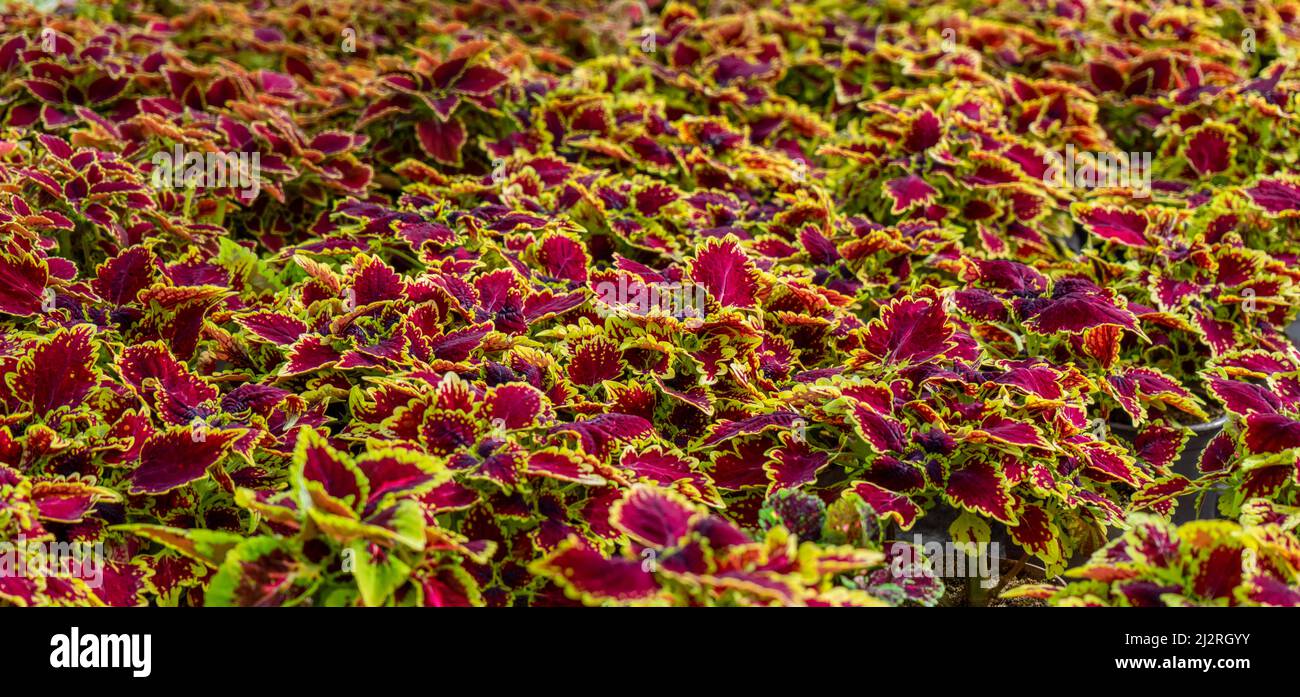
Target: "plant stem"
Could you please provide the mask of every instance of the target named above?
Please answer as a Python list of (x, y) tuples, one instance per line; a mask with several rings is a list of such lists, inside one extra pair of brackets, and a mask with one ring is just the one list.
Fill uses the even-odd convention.
[(1029, 557), (1029, 553), (1025, 553), (1015, 564), (1007, 575), (1005, 575), (992, 594), (995, 597), (1001, 593), (1004, 588), (1016, 578), (1023, 570)]

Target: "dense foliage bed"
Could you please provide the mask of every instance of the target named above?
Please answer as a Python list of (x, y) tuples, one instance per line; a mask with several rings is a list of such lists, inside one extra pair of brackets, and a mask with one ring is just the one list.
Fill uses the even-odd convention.
[[(1009, 595), (1061, 604), (1299, 604), (1300, 354), (1285, 333), (1300, 297), (1300, 66), (1300, 4), (1290, 1), (681, 2), (276, 0), (182, 3), (138, 0), (11, 6), (0, 19), (0, 540), (103, 545), (101, 583), (62, 570), (0, 575), (0, 605), (171, 605), (936, 604), (946, 595), (942, 575), (897, 561), (906, 541), (997, 542), (1005, 572), (1036, 568), (1042, 584), (1015, 585)], [(220, 186), (188, 169), (191, 156), (242, 154), (256, 180)], [(1119, 183), (1084, 165), (1100, 153), (1139, 175)], [(1215, 520), (1181, 523), (1199, 503)]]

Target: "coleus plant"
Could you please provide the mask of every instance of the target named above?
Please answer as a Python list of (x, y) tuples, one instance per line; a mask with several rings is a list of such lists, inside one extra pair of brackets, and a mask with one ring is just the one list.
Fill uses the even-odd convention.
[(1224, 516), (1236, 518), (1245, 502), (1255, 499), (1265, 499), (1284, 505), (1296, 505), (1300, 489), (1300, 472), (1296, 466), (1296, 448), (1300, 448), (1300, 412), (1296, 409), (1300, 391), (1296, 376), (1298, 357), (1295, 349), (1288, 346), (1286, 351), (1270, 353), (1257, 349), (1232, 353), (1215, 360), (1209, 385), (1212, 392), (1223, 404), (1229, 418), (1224, 430), (1213, 438), (1199, 457), (1200, 482), (1206, 490), (1215, 493), (1219, 511)]
[[(1260, 494), (1291, 505), (1292, 353), (1279, 330), (1292, 317), (1300, 188), (1289, 169), (1292, 135), (1294, 14), (1276, 3), (1150, 10), (1069, 2), (1048, 8), (963, 2), (933, 7), (653, 2), (633, 18), (557, 0), (526, 5), (301, 0), (290, 3), (85, 3), (50, 16), (9, 5), (0, 19), (0, 411), (0, 531), (6, 539), (102, 544), (104, 583), (93, 586), (65, 570), (0, 581), (3, 603), (145, 605), (937, 604), (946, 587), (931, 569), (899, 562), (911, 534), (1004, 543), (1004, 550), (1057, 572), (1125, 525), (1131, 511), (1165, 516), (1188, 490), (1216, 490), (1225, 516)], [(1048, 184), (1044, 157), (1068, 148), (1153, 151), (1153, 196)], [(157, 155), (180, 152), (257, 156), (256, 187), (206, 186), (155, 177)], [(1169, 470), (1187, 442), (1178, 424), (1205, 419), (1220, 401), (1233, 417), (1194, 482)], [(1096, 427), (1121, 411), (1139, 428), (1131, 446)], [(1243, 28), (1257, 30), (1255, 53), (1229, 40)], [(1066, 244), (1077, 227), (1088, 235), (1080, 253)]]
[(1135, 517), (1131, 529), (1096, 553), (1084, 564), (1065, 573), (1073, 580), (1064, 586), (1024, 585), (1007, 592), (1006, 597), (1036, 597), (1058, 606), (1123, 606), (1140, 607), (1163, 606), (1300, 606), (1300, 542), (1295, 531), (1300, 519), (1295, 508), (1279, 506), (1257, 498), (1243, 508), (1241, 524), (1229, 520), (1195, 521), (1176, 527), (1166, 521), (1146, 516)]
[(1091, 274), (1097, 283), (1123, 293), (1149, 342), (1121, 347), (1118, 362), (1157, 369), (1204, 397), (1209, 391), (1200, 378), (1212, 357), (1253, 349), (1275, 351), (1287, 344), (1275, 331), (1293, 319), (1297, 290), (1295, 273), (1284, 260), (1243, 244), (1242, 236), (1259, 213), (1245, 210), (1248, 192), (1235, 192), (1238, 214), (1229, 213), (1228, 203), (1206, 203), (1192, 214), (1157, 205), (1140, 209), (1076, 203), (1074, 213), (1097, 243), (1086, 248)]
[(321, 434), (309, 428), (299, 436), (284, 490), (238, 488), (233, 496), (237, 504), (259, 515), (264, 530), (252, 530), (256, 535), (217, 530), (188, 530), (149, 524), (127, 524), (119, 528), (158, 543), (184, 558), (205, 565), (211, 575), (204, 594), (207, 605), (378, 605), (387, 604), (436, 606), (481, 604), (478, 584), (463, 570), (460, 560), (490, 557), (495, 547), (491, 541), (470, 541), (438, 525), (435, 509), (425, 503), (429, 495), (451, 478), (444, 464), (424, 454), (405, 449), (376, 446), (354, 458), (333, 448)]
[(626, 556), (609, 558), (575, 539), (568, 540), (533, 567), (536, 572), (563, 586), (569, 594), (591, 605), (613, 600), (622, 603), (702, 605), (803, 605), (855, 606), (883, 604), (865, 591), (829, 583), (837, 574), (865, 570), (882, 562), (882, 553), (853, 546), (824, 546), (801, 541), (780, 525), (769, 528), (757, 541), (730, 522), (673, 493), (637, 485), (611, 507), (609, 524), (626, 536), (630, 543)]
[(463, 165), (462, 149), (470, 134), (466, 126), (464, 112), (472, 110), (487, 113), (496, 111), (497, 102), (493, 95), (508, 83), (508, 75), (493, 68), (484, 46), (469, 42), (443, 59), (420, 53), (414, 65), (380, 76), (380, 83), (387, 91), (361, 115), (356, 127), (363, 128), (382, 119), (386, 130), (391, 130), (391, 123), (400, 120), (397, 114), (415, 113), (414, 136), (423, 152), (436, 163), (456, 167)]
[[(882, 514), (891, 515), (904, 531), (922, 515), (938, 514), (954, 539), (989, 542), (996, 533), (1052, 569), (1099, 544), (1106, 526), (1120, 524), (1128, 509), (1152, 506), (1168, 510), (1168, 488), (1185, 489), (1186, 480), (1171, 474), (1165, 462), (1133, 457), (1124, 447), (1097, 434), (1088, 417), (1092, 395), (1098, 389), (1081, 371), (1040, 360), (994, 359), (982, 353), (977, 342), (948, 316), (940, 297), (932, 293), (893, 299), (863, 331), (863, 347), (855, 351), (845, 372), (809, 385), (806, 394), (829, 393), (833, 398), (819, 409), (827, 420), (840, 420), (852, 428), (847, 450), (861, 468), (845, 464), (849, 476), (862, 478), (852, 489)], [(1053, 304), (1071, 298), (1036, 301), (1037, 318), (1051, 317)], [(1077, 305), (1069, 317), (1077, 320), (1082, 314)], [(955, 519), (940, 512), (946, 509), (960, 514)]]

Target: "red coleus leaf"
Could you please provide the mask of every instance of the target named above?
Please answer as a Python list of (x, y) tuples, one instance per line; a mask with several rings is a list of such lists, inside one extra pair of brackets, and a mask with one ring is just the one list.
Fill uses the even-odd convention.
[(988, 291), (976, 288), (957, 291), (953, 296), (954, 303), (964, 312), (978, 320), (999, 322), (1006, 320), (1008, 312), (1006, 306), (1002, 300)]
[(98, 588), (92, 588), (92, 592), (108, 607), (143, 607), (148, 605), (147, 594), (152, 584), (147, 581), (147, 570), (136, 564), (130, 564), (115, 560), (106, 560), (103, 569), (103, 578)]
[(1211, 390), (1229, 412), (1240, 415), (1246, 415), (1251, 413), (1272, 414), (1277, 412), (1281, 406), (1281, 401), (1269, 390), (1264, 387), (1244, 382), (1214, 378), (1209, 384)]
[(1204, 551), (1198, 570), (1193, 578), (1192, 590), (1198, 596), (1210, 598), (1229, 598), (1242, 581), (1243, 573), (1242, 555), (1244, 550), (1240, 547), (1224, 545)]
[(608, 413), (585, 420), (556, 426), (551, 431), (558, 433), (573, 433), (577, 435), (584, 449), (589, 453), (599, 455), (606, 454), (614, 442), (630, 440), (653, 431), (653, 424), (641, 417), (625, 414)]
[(590, 457), (578, 453), (555, 450), (545, 450), (529, 455), (526, 465), (526, 472), (531, 476), (539, 476), (566, 482), (574, 482), (589, 486), (595, 486), (604, 483), (604, 478), (595, 473), (595, 467)]
[(1235, 455), (1236, 448), (1233, 439), (1226, 433), (1220, 433), (1211, 439), (1209, 443), (1201, 454), (1198, 464), (1199, 471), (1203, 473), (1210, 473), (1222, 471), (1230, 465)]
[(860, 436), (875, 448), (882, 452), (897, 452), (903, 450), (905, 446), (905, 430), (902, 424), (894, 418), (880, 414), (864, 405), (859, 404), (854, 406), (851, 416), (851, 421)]
[(538, 258), (550, 277), (585, 285), (588, 277), (587, 271), (590, 259), (582, 245), (576, 241), (560, 235), (550, 235), (542, 241), (538, 250)]
[(185, 424), (199, 414), (198, 408), (206, 401), (215, 399), (218, 395), (218, 390), (193, 374), (173, 356), (166, 346), (158, 341), (126, 348), (119, 362), (119, 368), (123, 376), (141, 395), (156, 405), (164, 418), (174, 424)]
[(755, 266), (742, 250), (735, 237), (728, 236), (721, 239), (714, 239), (706, 242), (691, 265), (690, 273), (692, 278), (706, 289), (712, 298), (722, 305), (745, 308), (754, 308), (758, 286)]
[(1300, 590), (1291, 587), (1281, 580), (1267, 576), (1263, 576), (1253, 579), (1251, 588), (1248, 592), (1248, 596), (1251, 600), (1264, 606), (1275, 607), (1300, 607)]
[(209, 468), (221, 460), (242, 432), (238, 430), (210, 430), (186, 426), (170, 428), (157, 433), (146, 440), (141, 451), (139, 461), (129, 475), (132, 493), (143, 494), (160, 494), (185, 485), (204, 477)]
[(505, 74), (485, 66), (471, 66), (463, 71), (452, 85), (452, 90), (476, 96), (484, 96), (496, 90), (509, 79)]
[(530, 386), (517, 384), (509, 384), (490, 388), (484, 400), (483, 410), (485, 416), (494, 423), (500, 423), (503, 428), (513, 429), (526, 428), (534, 425), (541, 413), (544, 397), (541, 392)]
[(789, 411), (771, 412), (735, 421), (725, 420), (713, 425), (709, 434), (701, 444), (706, 447), (710, 447), (729, 439), (744, 435), (752, 435), (774, 428), (789, 428), (802, 418), (797, 412)]
[(238, 323), (259, 338), (280, 346), (288, 346), (293, 344), (307, 332), (307, 325), (300, 320), (284, 313), (272, 311), (260, 311), (235, 318)]
[(806, 226), (800, 233), (800, 241), (814, 263), (824, 265), (832, 265), (841, 258), (835, 244), (825, 237), (822, 232), (811, 226)]
[(1185, 147), (1185, 155), (1190, 165), (1196, 173), (1202, 177), (1227, 170), (1232, 163), (1234, 152), (1231, 133), (1227, 128), (1216, 125), (1205, 125), (1189, 131)]
[(555, 316), (563, 314), (580, 306), (586, 299), (585, 295), (580, 291), (564, 294), (554, 294), (549, 290), (543, 290), (527, 296), (522, 309), (523, 317), (527, 325)]
[(971, 264), (975, 273), (975, 277), (979, 282), (1004, 291), (1010, 291), (1018, 295), (1031, 294), (1041, 294), (1048, 289), (1048, 279), (1035, 269), (1022, 263), (1004, 260), (988, 260), (972, 259)]
[(463, 125), (457, 120), (440, 121), (435, 119), (417, 123), (415, 128), (418, 142), (425, 153), (439, 163), (459, 167), (461, 163), (461, 150), (467, 139), (467, 134)]
[(115, 306), (120, 306), (135, 302), (141, 291), (151, 285), (158, 260), (148, 248), (134, 247), (123, 251), (99, 266), (92, 286), (97, 294), (106, 301)]
[(1131, 311), (1116, 305), (1114, 297), (1086, 281), (1073, 279), (1067, 279), (1056, 282), (1051, 297), (1022, 298), (1015, 301), (1015, 308), (1025, 319), (1025, 326), (1038, 334), (1052, 334), (1060, 332), (1077, 334), (1093, 328), (1108, 325), (1133, 330), (1137, 329), (1137, 319)]
[(582, 481), (584, 476), (590, 473), (589, 468), (583, 468), (576, 459), (549, 453), (537, 453), (526, 462), (523, 453), (510, 450), (493, 453), (483, 458), (478, 470), (478, 476), (491, 480), (504, 487), (512, 487), (518, 483), (520, 472), (526, 468), (529, 474), (549, 477), (565, 481)]
[(892, 364), (920, 363), (942, 354), (951, 348), (954, 330), (940, 303), (933, 298), (920, 296), (893, 300), (882, 308), (879, 319), (873, 320), (867, 327), (863, 336), (863, 348), (867, 355), (883, 363)]
[(1255, 186), (1244, 190), (1256, 204), (1270, 213), (1277, 213), (1300, 210), (1300, 186), (1287, 181), (1263, 179)]
[(623, 499), (614, 505), (611, 511), (611, 524), (639, 543), (654, 548), (667, 548), (675, 546), (687, 532), (695, 512), (690, 504), (676, 495), (666, 491), (644, 486), (636, 486)]
[(405, 292), (405, 282), (392, 268), (377, 258), (363, 254), (352, 270), (350, 281), (350, 287), (354, 295), (354, 303), (356, 307), (362, 307), (380, 301), (401, 299)]
[(298, 339), (290, 348), (288, 352), (288, 362), (282, 369), (282, 375), (294, 375), (304, 373), (334, 364), (341, 358), (341, 354), (326, 342), (325, 338), (317, 335), (307, 335)]
[(95, 486), (90, 482), (82, 480), (57, 478), (36, 480), (32, 484), (30, 497), (42, 519), (57, 522), (73, 523), (81, 521), (100, 499), (112, 498), (112, 492)]
[(438, 485), (418, 497), (421, 503), (431, 507), (432, 511), (436, 513), (468, 509), (480, 501), (480, 495), (472, 489), (455, 481), (448, 481)]
[(919, 152), (927, 149), (937, 144), (942, 136), (942, 128), (940, 120), (934, 113), (927, 110), (923, 112), (911, 123), (904, 142), (904, 148), (910, 152)]
[(893, 202), (891, 213), (896, 215), (932, 203), (938, 194), (937, 190), (918, 175), (909, 175), (902, 178), (891, 180), (886, 183), (886, 194)]
[(820, 450), (813, 449), (806, 444), (786, 434), (783, 446), (775, 449), (771, 453), (772, 460), (764, 466), (774, 490), (799, 487), (815, 481), (818, 473), (830, 463), (831, 454)]
[(45, 414), (60, 408), (76, 406), (83, 401), (100, 378), (96, 369), (96, 347), (93, 338), (94, 328), (88, 325), (79, 325), (71, 328), (58, 330), (37, 346), (28, 357), (19, 363), (16, 371), (8, 377), (8, 383), (17, 398), (28, 405), (38, 414)]
[(667, 205), (679, 198), (678, 192), (668, 185), (656, 184), (637, 192), (635, 199), (635, 204), (638, 212), (644, 216), (655, 216)]
[[(333, 513), (350, 513), (368, 500), (370, 484), (364, 474), (350, 459), (334, 450), (322, 436), (312, 429), (306, 429), (299, 437), (294, 457), (294, 463), (302, 482), (308, 487), (307, 492), (318, 505)], [(321, 498), (319, 494), (324, 494), (328, 499)]]
[(974, 439), (981, 441), (986, 439), (1017, 446), (1032, 446), (1042, 448), (1048, 447), (1038, 430), (1032, 424), (1011, 419), (997, 414), (993, 414), (985, 418), (978, 427), (971, 434)]
[(479, 428), (474, 418), (467, 413), (445, 409), (431, 409), (426, 413), (418, 428), (419, 438), (429, 452), (438, 455), (450, 454), (474, 444), (477, 440)]
[(902, 530), (907, 530), (911, 528), (921, 513), (922, 508), (906, 496), (890, 491), (875, 484), (864, 482), (855, 482), (850, 490), (859, 495), (878, 515), (894, 517)]
[(1297, 469), (1295, 465), (1288, 464), (1257, 467), (1245, 472), (1240, 485), (1241, 494), (1247, 499), (1255, 498), (1274, 499), (1291, 483), (1297, 479)]
[(1097, 207), (1083, 209), (1079, 216), (1089, 231), (1101, 238), (1132, 247), (1146, 247), (1150, 245), (1146, 234), (1151, 223), (1143, 212), (1122, 208), (1113, 208)]
[(697, 470), (690, 459), (675, 454), (662, 448), (650, 448), (643, 450), (628, 447), (620, 458), (619, 467), (630, 473), (638, 479), (651, 482), (666, 488), (674, 488), (693, 499), (714, 505), (721, 504), (712, 482), (707, 475)]
[(1009, 490), (1009, 486), (1002, 472), (991, 462), (984, 460), (973, 460), (954, 468), (947, 476), (944, 487), (944, 492), (950, 501), (968, 510), (1011, 524), (1016, 522), (1013, 510), (1014, 499)]
[(1089, 78), (1094, 86), (1099, 90), (1105, 92), (1119, 92), (1123, 90), (1125, 84), (1123, 75), (1113, 67), (1104, 63), (1094, 62), (1088, 64)]
[(623, 372), (623, 361), (617, 346), (612, 342), (602, 337), (598, 337), (584, 341), (576, 346), (568, 370), (569, 377), (575, 384), (587, 386), (618, 378)]
[(713, 465), (709, 474), (721, 489), (738, 490), (753, 487), (761, 487), (770, 485), (762, 465), (765, 460), (765, 452), (769, 446), (768, 442), (753, 440), (736, 442), (730, 450), (714, 451), (711, 456)]
[(642, 135), (631, 140), (628, 144), (636, 155), (646, 162), (662, 168), (669, 168), (675, 161), (673, 152), (656, 142), (648, 136)]
[(1129, 458), (1115, 447), (1099, 443), (1089, 443), (1080, 446), (1089, 475), (1099, 481), (1119, 480), (1134, 486), (1140, 485), (1144, 475), (1134, 467)]
[(1049, 400), (1061, 399), (1064, 395), (1062, 384), (1063, 376), (1059, 370), (1046, 364), (1025, 362), (1006, 362), (1008, 369), (1005, 373), (991, 377), (992, 382), (1010, 387), (1022, 392)]
[(0, 312), (21, 316), (28, 316), (41, 312), (44, 301), (45, 288), (49, 280), (49, 272), (46, 264), (34, 256), (12, 245), (7, 249), (0, 249)]
[(1134, 449), (1138, 458), (1157, 468), (1165, 468), (1171, 466), (1176, 460), (1183, 448), (1188, 436), (1186, 431), (1165, 426), (1149, 425), (1141, 430), (1134, 440)]
[(1272, 413), (1253, 413), (1246, 416), (1246, 427), (1244, 437), (1245, 443), (1250, 453), (1254, 454), (1265, 453), (1275, 453), (1292, 448), (1300, 447), (1300, 422), (1284, 415)]
[(1019, 510), (1017, 524), (1007, 528), (1012, 540), (1028, 551), (1035, 553), (1044, 558), (1060, 557), (1060, 531), (1048, 512), (1042, 507), (1034, 505), (1026, 505)]
[(492, 330), (493, 324), (485, 322), (481, 324), (459, 329), (441, 336), (436, 336), (429, 339), (430, 351), (434, 357), (450, 361), (463, 361), (480, 345), (482, 341)]
[(1174, 475), (1155, 480), (1141, 487), (1139, 493), (1133, 497), (1132, 505), (1136, 510), (1148, 507), (1162, 515), (1168, 515), (1173, 509), (1175, 499), (1189, 489), (1191, 485), (1190, 480), (1179, 475)]
[(271, 537), (263, 536), (252, 538), (228, 554), (226, 562), (236, 562), (238, 571), (228, 583), (209, 588), (205, 601), (210, 606), (273, 607), (291, 604), (302, 591), (295, 584), (306, 572), (305, 562), (297, 558), (289, 544)]
[(660, 593), (660, 586), (654, 575), (643, 568), (641, 560), (608, 559), (594, 550), (569, 542), (562, 545), (534, 567), (537, 572), (552, 579), (570, 591), (574, 596), (623, 601), (651, 599)]

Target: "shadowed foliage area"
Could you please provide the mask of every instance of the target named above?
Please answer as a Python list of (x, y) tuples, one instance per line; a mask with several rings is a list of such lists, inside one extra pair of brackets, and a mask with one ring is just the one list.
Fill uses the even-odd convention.
[[(0, 538), (28, 572), (0, 575), (0, 605), (927, 605), (961, 603), (921, 541), (981, 551), (1011, 596), (1062, 604), (1298, 604), (1300, 353), (1285, 333), (1300, 299), (1300, 65), (1300, 3), (1289, 1), (1124, 3), (1075, 0), (906, 2), (256, 0), (252, 2), (50, 1), (0, 10)], [(93, 547), (97, 564), (41, 564), (56, 545)]]

